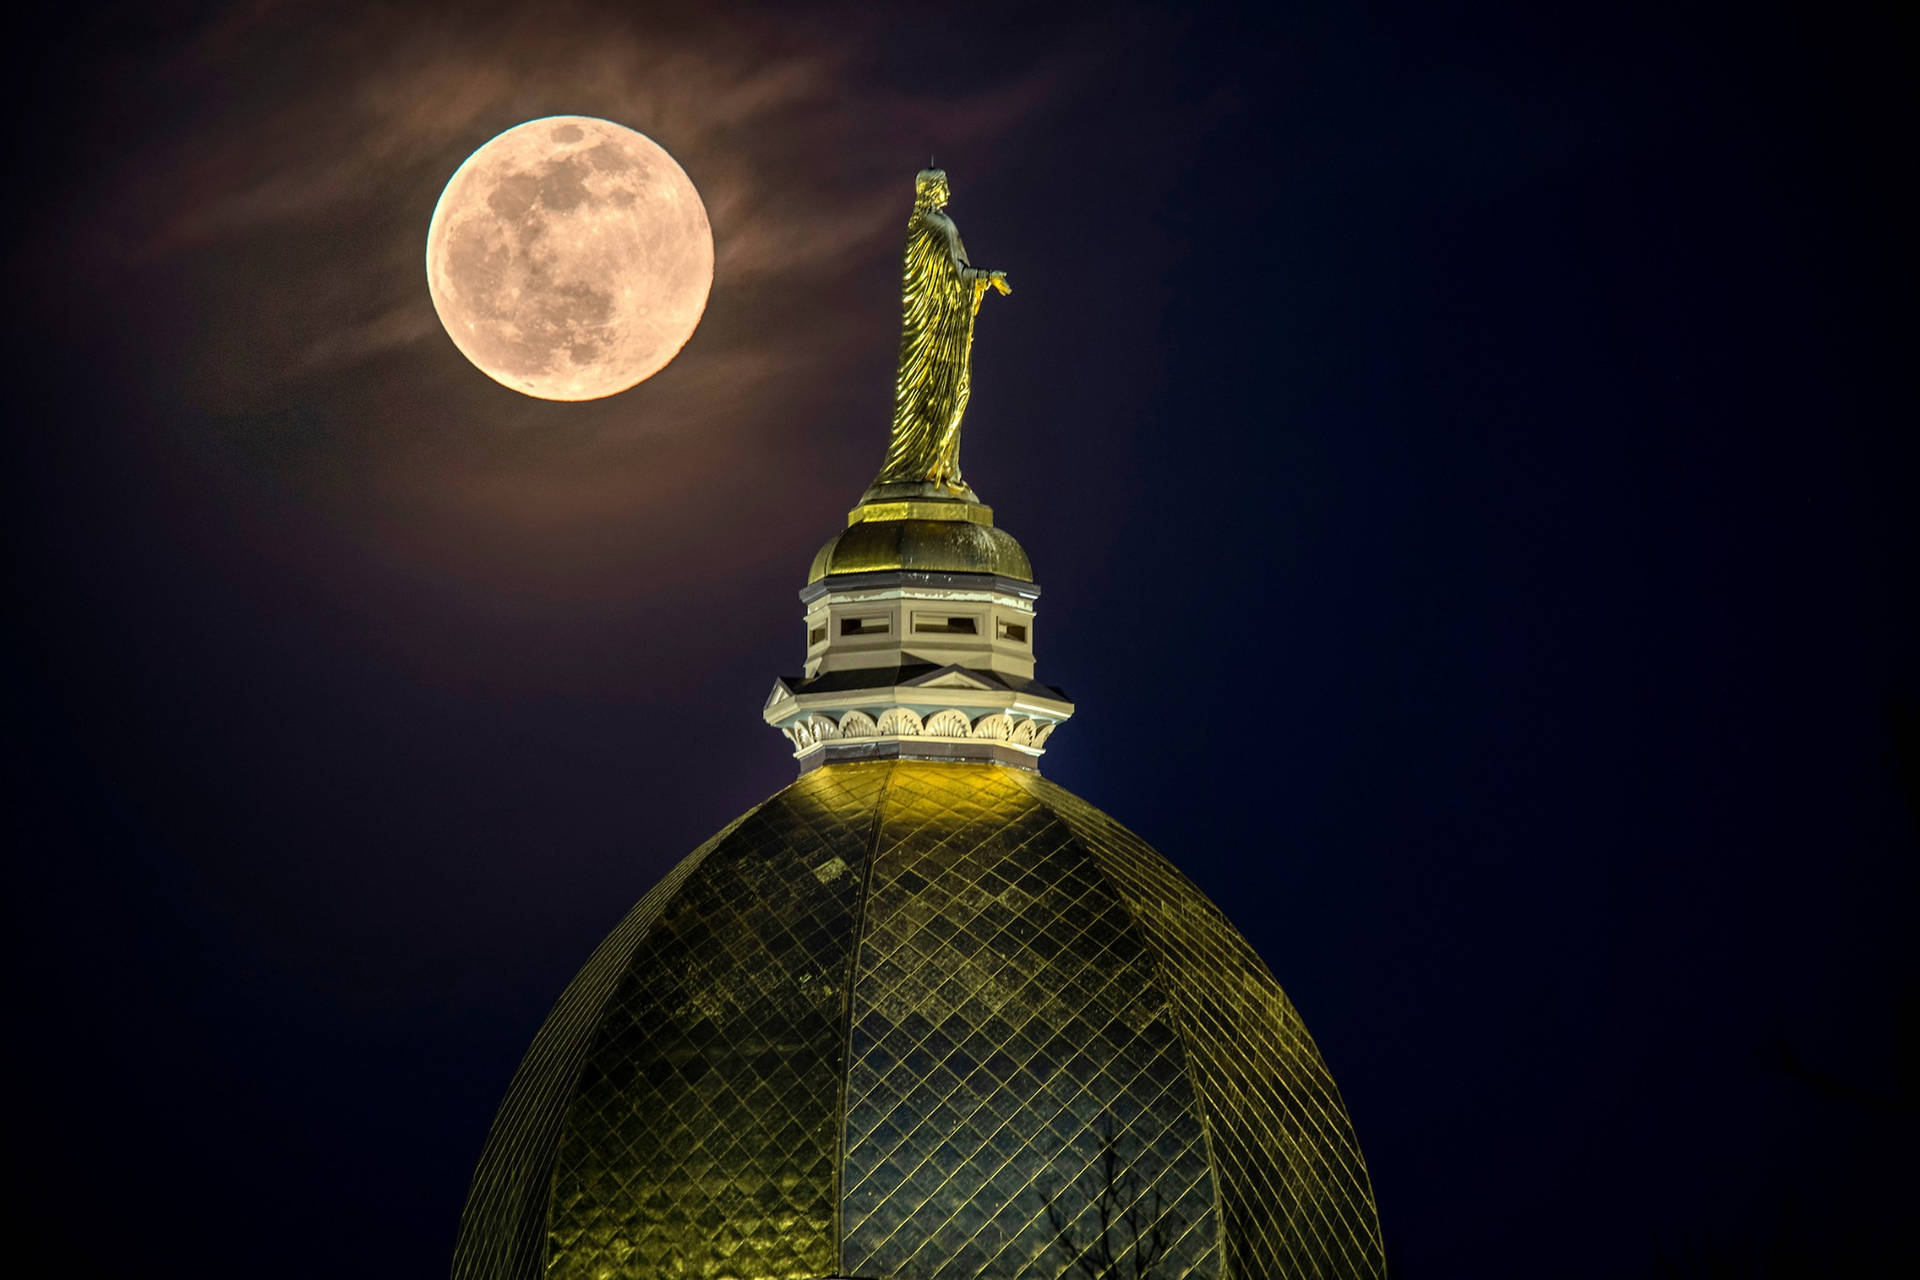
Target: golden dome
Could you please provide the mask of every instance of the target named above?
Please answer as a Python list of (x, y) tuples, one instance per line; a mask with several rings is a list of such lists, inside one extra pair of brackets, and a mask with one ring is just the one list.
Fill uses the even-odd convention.
[(825, 544), (815, 556), (807, 578), (810, 585), (829, 575), (901, 570), (925, 572), (993, 574), (1026, 582), (1033, 581), (1032, 568), (1024, 550), (1011, 534), (993, 526), (991, 509), (976, 502), (938, 501), (866, 502), (851, 513), (849, 526)]
[[(886, 1276), (903, 1280), (1027, 1280), (1071, 1271), (1068, 1248), (1096, 1247), (1102, 1215), (1132, 1205), (1162, 1252), (1152, 1274), (1179, 1277), (1384, 1276), (1383, 1250), (1366, 1170), (1338, 1091), (1300, 1019), (1258, 956), (1219, 911), (1154, 850), (1105, 814), (1032, 772), (984, 763), (890, 761), (834, 764), (809, 772), (696, 850), (638, 903), (567, 988), (515, 1076), (475, 1174), (456, 1252), (454, 1280)], [(1109, 1246), (1125, 1266), (1132, 1246), (1117, 1227)]]

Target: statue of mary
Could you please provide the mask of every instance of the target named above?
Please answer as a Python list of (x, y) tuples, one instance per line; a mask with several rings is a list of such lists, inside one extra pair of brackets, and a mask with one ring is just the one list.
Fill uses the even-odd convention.
[(943, 210), (951, 196), (946, 173), (928, 168), (916, 176), (914, 209), (909, 222), (903, 278), (903, 324), (891, 436), (887, 456), (870, 492), (890, 485), (924, 485), (971, 498), (962, 478), (958, 459), (961, 422), (970, 393), (969, 365), (975, 318), (985, 292), (991, 287), (1003, 295), (1011, 293), (1004, 272), (972, 268), (953, 220)]

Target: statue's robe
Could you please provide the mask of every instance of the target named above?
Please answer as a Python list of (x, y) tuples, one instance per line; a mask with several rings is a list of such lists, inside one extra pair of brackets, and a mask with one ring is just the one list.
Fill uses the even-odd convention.
[(967, 278), (968, 259), (953, 221), (937, 208), (917, 208), (910, 222), (903, 277), (903, 324), (891, 442), (876, 483), (927, 482), (958, 488), (962, 483), (958, 460), (960, 425), (970, 392), (969, 362), (975, 317), (987, 280)]

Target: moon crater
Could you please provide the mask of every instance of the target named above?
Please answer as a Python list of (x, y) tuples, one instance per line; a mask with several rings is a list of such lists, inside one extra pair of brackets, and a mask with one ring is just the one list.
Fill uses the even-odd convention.
[(432, 302), (452, 340), (474, 365), (506, 386), (541, 399), (587, 400), (620, 392), (657, 373), (680, 351), (700, 321), (712, 283), (714, 254), (710, 224), (697, 191), (673, 157), (643, 134), (590, 117), (550, 117), (508, 129), (475, 152), (451, 178), (436, 208), (428, 236), (427, 265)]

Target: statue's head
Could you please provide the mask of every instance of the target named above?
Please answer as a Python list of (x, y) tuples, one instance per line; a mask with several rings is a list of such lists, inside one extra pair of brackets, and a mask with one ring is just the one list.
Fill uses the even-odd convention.
[(921, 171), (917, 174), (915, 182), (916, 195), (915, 199), (916, 207), (927, 208), (943, 208), (950, 200), (950, 190), (945, 170), (930, 168)]

